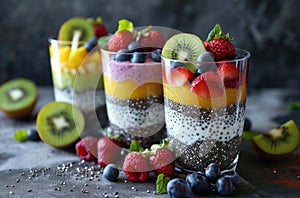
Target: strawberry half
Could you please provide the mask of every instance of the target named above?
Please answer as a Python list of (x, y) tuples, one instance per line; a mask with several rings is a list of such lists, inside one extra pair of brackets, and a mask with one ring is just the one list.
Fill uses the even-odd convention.
[(175, 170), (175, 161), (174, 163), (175, 158), (173, 152), (166, 148), (159, 148), (158, 150), (157, 148), (155, 155), (151, 155), (149, 158), (149, 161), (156, 175), (158, 175), (162, 173), (164, 174), (164, 176), (172, 178), (174, 176)]
[(176, 68), (171, 70), (169, 78), (167, 80), (168, 83), (173, 86), (182, 86), (187, 82), (193, 79), (194, 78), (194, 74), (186, 68), (184, 67), (178, 67)]
[(222, 96), (224, 92), (222, 86), (221, 78), (220, 77), (217, 72), (211, 71), (209, 71), (202, 74), (196, 78), (192, 81), (191, 86), (192, 92), (204, 98), (213, 98)]
[(235, 64), (231, 63), (229, 63), (223, 62), (225, 63), (221, 63), (218, 68), (218, 72), (220, 76), (224, 83), (225, 87), (232, 88), (238, 88), (239, 84), (239, 71)]

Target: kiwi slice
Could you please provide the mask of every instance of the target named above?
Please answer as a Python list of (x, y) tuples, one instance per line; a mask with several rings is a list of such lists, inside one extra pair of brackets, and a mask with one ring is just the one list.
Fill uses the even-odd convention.
[(68, 103), (64, 102), (51, 102), (43, 107), (39, 112), (37, 118), (36, 125), (40, 138), (46, 143), (54, 147), (59, 148), (66, 148), (73, 145), (79, 138), (83, 132), (85, 123), (84, 117), (81, 111), (76, 107)]
[(9, 117), (16, 118), (24, 118), (28, 116), (30, 116), (35, 106), (37, 99), (37, 92), (38, 94), (37, 88), (34, 82), (28, 79), (22, 78), (17, 78), (12, 80), (8, 81), (0, 86), (0, 108), (3, 112), (3, 113)]
[[(187, 61), (196, 62), (200, 54), (206, 51), (206, 50), (202, 41), (199, 37), (193, 34), (184, 33), (180, 33), (173, 36), (166, 42), (163, 48), (162, 52), (162, 56), (166, 58), (184, 61)], [(191, 72), (196, 73), (197, 69), (197, 65), (192, 63), (190, 63), (186, 64), (186, 66)]]
[(298, 128), (296, 124), (293, 120), (290, 120), (280, 126), (271, 130), (266, 133), (254, 136), (252, 139), (252, 144), (254, 148), (258, 153), (267, 158), (270, 159), (280, 160), (285, 158), (290, 154), (298, 147), (299, 141), (299, 132)]
[(91, 38), (95, 36), (95, 32), (93, 27), (90, 23), (89, 24), (85, 18), (78, 17), (74, 17), (64, 22), (59, 31), (59, 40), (64, 41), (72, 41), (74, 37), (74, 35), (76, 35), (80, 38), (77, 40), (85, 42), (87, 41)]

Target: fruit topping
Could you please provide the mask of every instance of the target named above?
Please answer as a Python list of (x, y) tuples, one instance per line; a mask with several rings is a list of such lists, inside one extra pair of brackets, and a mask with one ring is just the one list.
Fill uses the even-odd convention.
[(234, 59), (235, 55), (235, 48), (230, 39), (228, 32), (225, 36), (222, 32), (221, 28), (219, 24), (216, 24), (216, 25), (213, 29), (209, 34), (206, 42), (205, 40), (204, 43), (206, 50), (211, 52), (214, 54), (215, 60), (215, 61), (228, 60)]
[(87, 21), (89, 23), (93, 26), (95, 34), (96, 37), (99, 38), (105, 36), (109, 35), (108, 34), (108, 32), (104, 24), (103, 25), (103, 21), (101, 17), (97, 17), (95, 21), (93, 18), (88, 18)]
[(133, 63), (144, 63), (146, 59), (146, 55), (145, 53), (135, 52), (134, 52), (132, 56), (131, 61)]
[(204, 98), (213, 98), (222, 96), (224, 92), (222, 86), (221, 79), (217, 72), (212, 71), (208, 71), (195, 78), (192, 82), (191, 85), (192, 92)]
[(210, 183), (208, 179), (203, 173), (195, 172), (194, 173), (187, 175), (186, 180), (188, 187), (195, 195), (199, 196), (207, 194), (210, 190)]
[(37, 99), (38, 91), (36, 86), (34, 82), (28, 79), (20, 78), (16, 78), (18, 79), (13, 79), (8, 81), (4, 83), (0, 86), (0, 110), (7, 116), (13, 118), (22, 118), (29, 117), (34, 109)]
[(214, 183), (216, 182), (219, 177), (220, 179), (221, 173), (220, 166), (217, 164), (213, 162), (214, 163), (209, 164), (205, 170), (205, 175), (209, 180), (210, 182)]
[(117, 181), (117, 180), (119, 176), (119, 171), (118, 167), (114, 164), (109, 164), (104, 168), (103, 173), (104, 178), (105, 178), (110, 181), (112, 182)]
[(198, 64), (197, 64), (198, 66), (197, 73), (200, 74), (204, 73), (208, 71), (217, 71), (217, 66), (215, 62), (214, 61), (214, 55), (210, 52), (204, 52), (200, 54), (197, 60)]
[(78, 140), (84, 129), (85, 121), (84, 117), (82, 113), (78, 108), (74, 106), (69, 103), (63, 102), (52, 102), (42, 107), (38, 114), (36, 123), (36, 127), (40, 137), (44, 142), (54, 147), (61, 148), (65, 148), (70, 146), (74, 144)]
[(151, 56), (153, 61), (156, 62), (161, 62), (161, 51), (163, 50), (159, 49), (155, 49), (157, 50), (152, 51)]
[(120, 50), (121, 49), (127, 49), (128, 45), (134, 40), (134, 36), (133, 35), (130, 31), (126, 30), (121, 30), (123, 31), (117, 32), (114, 34), (113, 34), (108, 43), (108, 49), (109, 51), (116, 52)]
[(149, 175), (149, 171), (150, 169), (148, 160), (139, 152), (133, 151), (126, 155), (123, 165), (123, 170), (126, 176), (130, 181), (135, 182), (143, 182), (147, 180)]
[(151, 155), (149, 158), (149, 161), (156, 175), (163, 174), (167, 177), (173, 178), (175, 171), (175, 161), (174, 163), (175, 158), (173, 152), (166, 148), (160, 148), (156, 150), (155, 155)]
[(163, 48), (161, 47), (163, 47), (165, 43), (165, 39), (164, 35), (160, 32), (155, 30), (151, 30), (152, 28), (152, 26), (150, 26), (143, 31), (141, 31), (137, 38), (139, 43), (143, 46), (141, 47)]
[(98, 149), (98, 164), (103, 167), (104, 167), (108, 164), (113, 163), (120, 157), (120, 155), (122, 148), (121, 142), (117, 139), (111, 138), (106, 136), (101, 138), (98, 141), (97, 147)]
[(89, 52), (93, 50), (97, 45), (98, 41), (98, 38), (97, 37), (93, 37), (89, 39), (84, 45), (85, 49)]
[(115, 60), (119, 62), (128, 61), (130, 60), (132, 56), (128, 52), (126, 49), (120, 49), (120, 51), (119, 49), (115, 55)]
[(88, 161), (92, 161), (96, 159), (97, 157), (97, 146), (98, 138), (92, 137), (86, 137), (80, 140), (80, 141), (76, 143), (75, 150), (76, 148), (76, 153), (80, 158), (80, 159)]
[(26, 130), (27, 129), (23, 129), (21, 130), (17, 130), (14, 134), (14, 139), (18, 141), (23, 142), (28, 140), (33, 141), (39, 141), (41, 140), (36, 129), (32, 129)]
[(168, 182), (167, 187), (167, 191), (169, 196), (172, 198), (187, 197), (188, 188), (187, 184), (185, 180), (181, 178), (175, 178)]
[(227, 81), (231, 81), (230, 80), (238, 78), (239, 74), (239, 71), (236, 65), (232, 63), (230, 63), (224, 62), (219, 65), (218, 70), (220, 77), (225, 81), (223, 82)]
[(252, 144), (255, 150), (264, 157), (268, 159), (275, 160), (279, 160), (283, 159), (287, 157), (298, 147), (299, 141), (299, 131), (297, 125), (293, 120), (290, 120), (280, 126), (273, 129), (272, 129), (266, 133), (257, 135), (252, 138)]
[(175, 86), (181, 86), (193, 79), (194, 75), (192, 72), (185, 67), (182, 67), (182, 66), (171, 70), (170, 76), (168, 76), (166, 80), (170, 85)]
[(86, 48), (82, 46), (75, 50), (70, 53), (69, 63), (67, 64), (67, 68), (72, 69), (79, 69), (79, 68), (82, 64), (85, 58), (88, 54), (89, 53)]
[(142, 46), (139, 42), (135, 41), (132, 41), (128, 46), (128, 50), (130, 50), (134, 51), (138, 49), (142, 48)]

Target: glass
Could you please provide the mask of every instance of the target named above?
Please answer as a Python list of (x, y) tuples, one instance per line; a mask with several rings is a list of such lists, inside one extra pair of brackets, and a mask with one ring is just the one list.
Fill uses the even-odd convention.
[(90, 51), (88, 51), (83, 47), (84, 43), (78, 43), (78, 46), (74, 46), (71, 41), (62, 41), (53, 39), (49, 39), (49, 47), (51, 68), (54, 90), (55, 101), (61, 101), (70, 103), (78, 107), (83, 112), (86, 121), (85, 126), (86, 126), (84, 135), (100, 136), (99, 130), (108, 125), (108, 121), (106, 112), (105, 97), (103, 86), (103, 80), (101, 58), (101, 54), (99, 50), (99, 46), (97, 46)]
[[(215, 162), (220, 165), (222, 171), (231, 170), (235, 170), (237, 165), (238, 160), (244, 121), (247, 86), (247, 77), (250, 53), (241, 49), (236, 49), (236, 57), (233, 61), (211, 62), (189, 62), (169, 59), (162, 57), (164, 98), (165, 115), (167, 135), (170, 140), (171, 149), (174, 151), (176, 158), (176, 166), (183, 171), (204, 171), (208, 164)], [(204, 74), (201, 83), (186, 81), (183, 85), (178, 83), (182, 77), (180, 72), (171, 69), (172, 65), (187, 65), (193, 64), (206, 69), (200, 75)], [(232, 80), (226, 77), (222, 77), (222, 71), (219, 67), (224, 63), (233, 65), (236, 70), (236, 75)], [(217, 75), (217, 80), (209, 80), (213, 75)], [(209, 76), (206, 72), (210, 72)]]
[[(145, 147), (149, 147), (154, 143), (158, 143), (165, 137), (164, 118), (163, 95), (162, 80), (161, 63), (152, 61), (151, 57), (151, 52), (141, 52), (147, 57), (145, 63), (132, 63), (128, 61), (119, 62), (113, 59), (117, 53), (102, 49), (102, 60), (106, 103), (111, 132), (114, 135), (123, 135), (122, 142), (125, 147), (129, 147), (131, 140), (136, 140)], [(132, 53), (122, 53), (126, 56), (132, 56)]]

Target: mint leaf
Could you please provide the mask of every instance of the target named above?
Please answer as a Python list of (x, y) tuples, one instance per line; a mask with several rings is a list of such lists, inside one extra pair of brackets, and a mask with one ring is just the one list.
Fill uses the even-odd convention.
[(134, 28), (134, 26), (132, 22), (126, 19), (121, 19), (123, 20), (119, 20), (119, 24), (117, 32), (120, 32), (124, 30), (129, 30), (127, 31), (133, 32)]
[(23, 142), (28, 140), (27, 130), (17, 130), (14, 134), (14, 139), (18, 141)]
[(292, 109), (300, 109), (300, 101), (294, 101), (289, 103), (289, 108)]
[(220, 38), (222, 34), (222, 31), (220, 25), (217, 23), (213, 29), (212, 29), (208, 35), (207, 40), (208, 41), (210, 41), (214, 39), (215, 38)]
[(156, 190), (158, 194), (166, 194), (167, 192), (167, 185), (170, 180), (170, 178), (168, 177), (164, 177), (164, 174), (160, 173), (162, 174), (160, 174), (157, 176), (156, 185)]
[(129, 150), (131, 152), (135, 151), (140, 152), (144, 151), (144, 149), (142, 145), (135, 140), (132, 140), (130, 145)]

